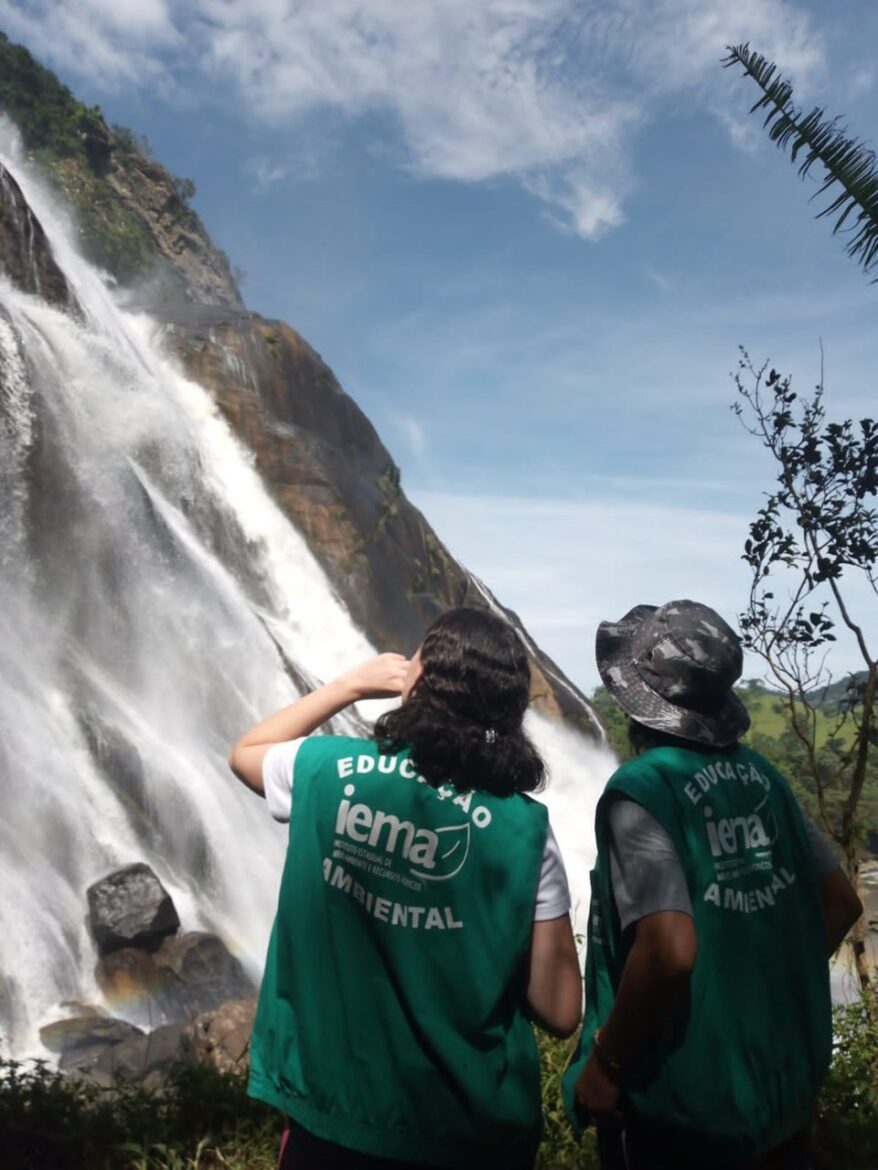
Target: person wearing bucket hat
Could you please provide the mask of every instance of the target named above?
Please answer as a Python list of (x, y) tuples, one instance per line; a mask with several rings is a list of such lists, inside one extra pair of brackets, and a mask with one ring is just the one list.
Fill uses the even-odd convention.
[(597, 859), (593, 870), (585, 973), (586, 1013), (579, 1045), (563, 1081), (567, 1109), (575, 1128), (596, 1122), (603, 1170), (657, 1170), (693, 1166), (722, 1170), (807, 1167), (807, 1127), (815, 1095), (829, 1062), (832, 1037), (827, 956), (837, 948), (863, 908), (830, 849), (800, 810), (786, 780), (766, 759), (740, 742), (751, 720), (734, 691), (743, 663), (740, 639), (715, 610), (691, 600), (677, 600), (658, 607), (639, 604), (617, 622), (601, 622), (596, 639), (597, 665), (608, 692), (627, 715), (634, 756), (612, 775), (596, 810)]

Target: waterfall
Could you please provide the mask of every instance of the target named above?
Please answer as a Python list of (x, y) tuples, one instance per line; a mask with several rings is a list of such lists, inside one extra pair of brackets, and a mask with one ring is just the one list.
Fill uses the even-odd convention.
[[(258, 975), (273, 914), (286, 832), (270, 820), (262, 803), (233, 779), (225, 763), (229, 745), (248, 725), (297, 696), (297, 682), (327, 679), (375, 650), (352, 621), (302, 537), (265, 491), (248, 452), (233, 434), (207, 391), (186, 378), (163, 346), (160, 326), (119, 306), (107, 281), (78, 255), (73, 230), (7, 144), (0, 154), (44, 229), (82, 315), (62, 311), (0, 279), (0, 736), (0, 972), (0, 1055), (39, 1051), (38, 1029), (71, 1001), (101, 1002), (92, 974), (96, 955), (84, 924), (86, 886), (113, 867), (144, 859), (172, 893), (186, 928), (218, 931), (253, 974)], [(530, 726), (551, 767), (548, 799), (581, 907), (585, 906), (594, 800), (612, 759), (571, 731), (533, 714)], [(350, 730), (361, 724), (349, 714), (337, 726)]]

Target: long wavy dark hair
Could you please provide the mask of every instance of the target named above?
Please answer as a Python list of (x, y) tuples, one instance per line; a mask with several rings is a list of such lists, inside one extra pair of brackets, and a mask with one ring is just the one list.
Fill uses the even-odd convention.
[(537, 791), (544, 785), (545, 765), (521, 724), (529, 702), (530, 668), (523, 642), (510, 624), (486, 610), (459, 608), (444, 613), (428, 628), (419, 651), (423, 673), (402, 705), (380, 717), (373, 732), (382, 752), (392, 753), (409, 747), (415, 768), (433, 788), (450, 781), (461, 792), (480, 790), (500, 796)]

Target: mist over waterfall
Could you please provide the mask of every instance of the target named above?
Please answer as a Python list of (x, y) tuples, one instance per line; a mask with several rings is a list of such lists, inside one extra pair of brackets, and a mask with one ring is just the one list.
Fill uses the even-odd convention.
[[(0, 278), (0, 783), (3, 813), (0, 823), (0, 1032), (3, 1055), (36, 1051), (38, 1026), (61, 1013), (63, 1001), (101, 1001), (92, 973), (96, 956), (84, 923), (86, 886), (114, 866), (146, 860), (170, 891), (188, 929), (214, 929), (258, 976), (275, 904), (286, 830), (271, 821), (263, 804), (234, 780), (225, 763), (230, 744), (250, 723), (373, 652), (301, 536), (264, 488), (250, 455), (225, 421), (208, 391), (185, 377), (164, 346), (161, 324), (120, 307), (102, 276), (78, 256), (69, 227), (7, 143), (0, 155), (46, 233), (78, 307), (64, 311)], [(533, 714), (530, 725), (553, 771), (548, 799), (580, 903), (584, 903), (594, 800), (612, 764), (609, 755), (570, 730)], [(356, 716), (346, 716), (338, 729), (358, 727)]]

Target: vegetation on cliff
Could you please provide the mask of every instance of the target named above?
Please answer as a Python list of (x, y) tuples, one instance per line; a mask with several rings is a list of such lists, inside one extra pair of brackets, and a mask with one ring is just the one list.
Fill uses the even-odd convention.
[[(200, 219), (188, 203), (196, 191), (191, 179), (174, 177), (150, 157), (147, 141), (125, 127), (109, 127), (98, 106), (88, 106), (77, 100), (68, 88), (25, 49), (0, 33), (0, 109), (17, 125), (26, 152), (73, 208), (84, 255), (123, 284), (159, 282), (163, 293), (187, 299), (215, 300), (220, 303), (241, 304), (225, 255), (211, 245)], [(194, 266), (184, 264), (186, 249), (199, 253), (198, 261), (212, 270), (206, 286), (193, 286)]]

